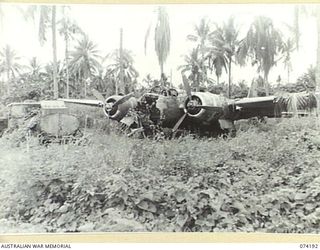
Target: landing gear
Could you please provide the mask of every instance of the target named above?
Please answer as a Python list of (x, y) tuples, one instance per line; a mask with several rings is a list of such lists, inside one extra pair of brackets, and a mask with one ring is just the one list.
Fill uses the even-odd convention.
[(224, 132), (225, 135), (232, 137), (232, 138), (236, 136), (236, 130), (235, 125), (233, 121), (229, 120), (220, 119), (219, 122), (219, 124), (221, 128)]

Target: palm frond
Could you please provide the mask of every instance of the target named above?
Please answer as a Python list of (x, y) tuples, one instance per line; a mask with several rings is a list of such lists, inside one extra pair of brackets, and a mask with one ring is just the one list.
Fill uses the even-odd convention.
[(150, 35), (150, 31), (152, 26), (152, 23), (150, 23), (147, 30), (145, 35), (144, 46), (144, 52), (146, 56), (147, 49), (147, 45), (148, 39)]
[(159, 64), (162, 65), (164, 64), (167, 58), (170, 51), (170, 38), (171, 40), (170, 31), (169, 18), (165, 8), (166, 7), (159, 7), (158, 10), (158, 18), (157, 23), (155, 29), (155, 47), (156, 53), (158, 57)]
[(301, 92), (297, 93), (286, 93), (278, 94), (277, 101), (277, 108), (282, 112), (289, 112), (293, 115), (297, 115), (299, 110), (300, 111), (308, 111), (310, 112), (317, 107), (317, 101), (316, 96), (312, 93), (304, 92)]
[(78, 40), (78, 44), (76, 45), (74, 50), (70, 52), (70, 73), (76, 75), (77, 75), (82, 78), (85, 78), (89, 76), (92, 76), (96, 70), (100, 67), (101, 56), (99, 55), (99, 51), (96, 49), (98, 45), (94, 44), (86, 35), (81, 38), (83, 39)]
[(15, 78), (16, 75), (21, 73), (22, 70), (26, 68), (19, 63), (20, 58), (15, 50), (14, 50), (8, 45), (6, 45), (0, 52), (0, 59), (1, 59), (0, 63), (1, 73), (5, 73), (5, 72), (12, 77)]
[(43, 5), (45, 6), (40, 6), (40, 11), (39, 26), (38, 37), (41, 45), (43, 45), (46, 41), (47, 40), (46, 36), (46, 32), (49, 26), (50, 20), (50, 15), (51, 7), (47, 6)]

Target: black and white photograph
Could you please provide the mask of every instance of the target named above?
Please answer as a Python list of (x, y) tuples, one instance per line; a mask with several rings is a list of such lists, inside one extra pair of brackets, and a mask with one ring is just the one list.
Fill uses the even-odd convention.
[(315, 4), (119, 4), (47, 4), (13, 3), (0, 3), (0, 234), (140, 232), (215, 232), (319, 234), (320, 229), (320, 4)]

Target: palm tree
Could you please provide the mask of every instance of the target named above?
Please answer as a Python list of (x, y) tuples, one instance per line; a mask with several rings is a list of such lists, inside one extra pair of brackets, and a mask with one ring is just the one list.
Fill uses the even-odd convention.
[[(120, 93), (125, 94), (129, 93), (133, 88), (132, 84), (136, 82), (136, 79), (139, 75), (138, 71), (134, 68), (133, 63), (134, 65), (134, 60), (129, 50), (123, 49), (121, 58), (120, 59), (120, 54), (118, 49), (116, 49), (110, 54), (106, 57), (112, 59), (113, 63), (107, 66), (107, 73), (105, 73), (109, 76), (113, 76), (116, 82), (117, 83), (121, 82), (122, 78), (124, 83), (124, 88), (119, 91)], [(123, 72), (120, 71), (122, 70)]]
[(299, 8), (300, 10), (299, 5), (296, 5), (294, 8), (294, 18), (293, 29), (292, 29), (294, 34), (295, 44), (296, 44), (296, 48), (299, 49), (300, 41), (300, 37), (299, 20), (299, 11), (300, 13)]
[(54, 99), (57, 99), (59, 94), (59, 87), (57, 79), (58, 74), (57, 70), (57, 54), (56, 29), (56, 6), (52, 6), (51, 9), (51, 22), (52, 40), (53, 58), (53, 85), (54, 95)]
[[(160, 66), (160, 77), (161, 79), (164, 73), (164, 63), (165, 63), (170, 51), (170, 43), (171, 37), (170, 32), (169, 17), (165, 7), (161, 6), (157, 8), (157, 19), (155, 27), (154, 35), (155, 45), (155, 51), (157, 55), (159, 64)], [(146, 52), (147, 45), (147, 41), (150, 33), (151, 25), (151, 23), (146, 33), (145, 42), (145, 50)]]
[(87, 35), (84, 35), (81, 40), (78, 40), (78, 44), (75, 46), (74, 50), (70, 52), (70, 72), (80, 83), (84, 83), (84, 97), (87, 93), (87, 84), (91, 82), (91, 78), (96, 70), (100, 65), (101, 58), (98, 53), (100, 52), (97, 49), (97, 45), (90, 40)]
[(290, 72), (292, 71), (291, 54), (296, 48), (294, 42), (291, 38), (288, 38), (283, 44), (282, 48), (281, 49), (281, 53), (283, 54), (281, 58), (282, 59), (283, 59), (284, 66), (287, 70), (287, 83), (290, 83)]
[(193, 87), (198, 91), (200, 86), (200, 82), (203, 82), (206, 77), (206, 69), (204, 72), (204, 65), (203, 67), (204, 60), (201, 60), (199, 49), (199, 46), (198, 46), (192, 50), (190, 54), (191, 55), (185, 55), (184, 58), (185, 64), (178, 67), (178, 70), (186, 71), (190, 71), (189, 80), (191, 80), (193, 84)]
[(66, 98), (69, 98), (69, 49), (69, 45), (70, 41), (75, 39), (76, 35), (79, 34), (84, 35), (83, 31), (81, 29), (76, 23), (76, 22), (70, 19), (67, 12), (67, 8), (65, 7), (61, 10), (63, 10), (63, 17), (59, 22), (60, 26), (59, 29), (59, 34), (63, 36), (65, 44), (65, 57), (66, 77)]
[(15, 50), (14, 50), (8, 45), (6, 45), (0, 52), (0, 74), (4, 74), (6, 75), (7, 87), (7, 93), (9, 96), (10, 92), (10, 83), (11, 79), (15, 79), (15, 78), (21, 71), (23, 67), (19, 64), (19, 60), (20, 58), (17, 54)]
[(154, 79), (151, 75), (150, 73), (149, 74), (148, 73), (142, 81), (142, 82), (146, 83), (148, 88), (152, 88), (154, 83)]
[(51, 30), (52, 44), (52, 48), (53, 62), (52, 66), (53, 68), (52, 72), (53, 76), (53, 88), (54, 98), (57, 99), (58, 95), (59, 88), (57, 80), (57, 45), (56, 38), (57, 40), (56, 33), (56, 5), (49, 6), (45, 5), (31, 5), (23, 12), (24, 16), (27, 20), (31, 18), (34, 22), (37, 18), (39, 28), (38, 32), (38, 36), (40, 44), (43, 45), (47, 41), (47, 37), (46, 37), (49, 26)]
[[(31, 92), (35, 91), (39, 93), (39, 95), (45, 95), (47, 91), (50, 91), (50, 86), (52, 86), (53, 81), (52, 68), (52, 64), (46, 65), (45, 67), (39, 63), (38, 59), (36, 57), (32, 57), (29, 61), (28, 65), (26, 66), (27, 70), (20, 78), (23, 82), (27, 84), (27, 88), (31, 90)], [(59, 77), (59, 72), (58, 75)]]
[[(223, 23), (222, 28), (217, 26), (217, 29), (211, 33), (211, 37), (210, 39), (214, 48), (218, 50), (220, 55), (219, 57), (218, 64), (224, 67), (224, 64), (227, 64), (228, 72), (228, 96), (230, 99), (231, 92), (232, 78), (231, 80), (232, 63), (235, 63), (235, 56), (239, 46), (238, 33), (239, 35), (239, 29), (236, 28), (234, 20), (235, 20), (232, 15), (227, 22)], [(223, 55), (221, 54), (225, 54), (225, 58)]]
[(109, 87), (106, 80), (105, 75), (105, 71), (102, 65), (98, 65), (96, 69), (93, 76), (92, 77), (92, 84), (93, 88), (97, 90), (100, 93), (104, 93), (104, 94), (108, 91), (108, 87)]
[[(207, 71), (207, 67), (205, 66), (205, 62), (207, 58), (208, 46), (210, 45), (208, 45), (210, 38), (210, 22), (207, 18), (203, 17), (198, 25), (194, 25), (194, 34), (190, 34), (187, 36), (187, 40), (194, 42), (198, 45), (197, 46), (191, 53), (191, 57), (189, 57), (189, 59), (196, 59), (197, 65), (197, 67), (193, 67), (193, 69), (199, 72), (196, 73), (194, 70), (195, 76), (198, 76), (197, 84), (196, 88), (198, 89), (200, 84), (200, 77), (202, 81), (203, 80), (206, 79)], [(186, 58), (184, 58), (186, 62), (191, 61)]]
[(317, 30), (317, 51), (316, 72), (316, 86), (315, 95), (317, 99), (317, 112), (320, 113), (320, 6), (318, 5), (312, 5), (310, 6), (311, 8), (306, 7), (306, 5), (296, 5), (294, 11), (294, 25), (295, 35), (297, 47), (299, 47), (299, 41), (300, 33), (299, 24), (299, 20), (301, 13), (307, 14), (309, 16), (314, 16), (315, 18)]
[[(55, 80), (59, 86), (64, 86), (66, 83), (64, 68), (64, 66), (62, 62), (58, 61), (56, 64), (57, 68), (56, 69), (57, 73), (54, 79), (54, 72), (53, 74), (54, 68), (54, 63), (52, 62), (49, 63), (44, 66), (44, 74), (43, 78), (44, 82), (47, 86), (44, 86), (44, 88), (48, 88), (48, 86), (52, 86)], [(53, 90), (49, 91), (52, 92), (52, 91)]]
[(30, 73), (32, 76), (36, 76), (40, 74), (41, 68), (42, 68), (38, 61), (36, 57), (34, 57), (29, 61), (29, 65), (28, 68), (30, 69)]
[(209, 26), (210, 21), (206, 18), (205, 17), (201, 19), (199, 25), (194, 25), (194, 34), (189, 34), (186, 38), (190, 41), (196, 42), (199, 47), (201, 58), (204, 59), (208, 44), (210, 37), (210, 24)]
[(257, 72), (263, 72), (265, 87), (266, 91), (266, 95), (269, 95), (268, 80), (268, 76), (271, 69), (276, 63), (276, 56), (282, 48), (282, 42), (281, 33), (274, 27), (271, 18), (260, 16), (255, 18), (245, 38), (240, 42), (239, 55), (240, 63), (244, 64), (246, 57), (250, 56), (252, 60), (252, 65), (258, 64)]
[(212, 72), (214, 69), (217, 80), (217, 84), (219, 84), (219, 80), (222, 74), (224, 68), (226, 73), (227, 71), (227, 66), (228, 60), (225, 54), (225, 51), (221, 49), (217, 49), (216, 47), (216, 49), (211, 51), (208, 57), (209, 61), (209, 68)]

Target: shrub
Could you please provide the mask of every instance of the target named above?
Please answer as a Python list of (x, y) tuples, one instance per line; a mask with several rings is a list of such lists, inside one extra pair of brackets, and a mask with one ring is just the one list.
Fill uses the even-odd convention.
[(269, 120), (265, 123), (251, 124), (245, 128), (239, 123), (240, 130), (235, 138), (197, 139), (186, 137), (178, 139), (157, 141), (146, 139), (130, 139), (110, 133), (109, 135), (95, 134), (90, 135), (91, 144), (86, 146), (64, 145), (51, 145), (45, 148), (29, 141), (29, 151), (24, 142), (19, 148), (12, 148), (1, 138), (0, 144), (3, 148), (0, 157), (7, 166), (1, 165), (2, 171), (0, 185), (3, 190), (0, 197), (0, 218), (34, 225), (41, 224), (40, 230), (52, 232), (125, 231), (192, 231), (291, 232), (318, 233), (320, 222), (318, 218), (320, 195), (318, 189), (320, 172), (319, 161), (320, 138), (317, 130), (320, 126), (314, 117), (277, 120)]

